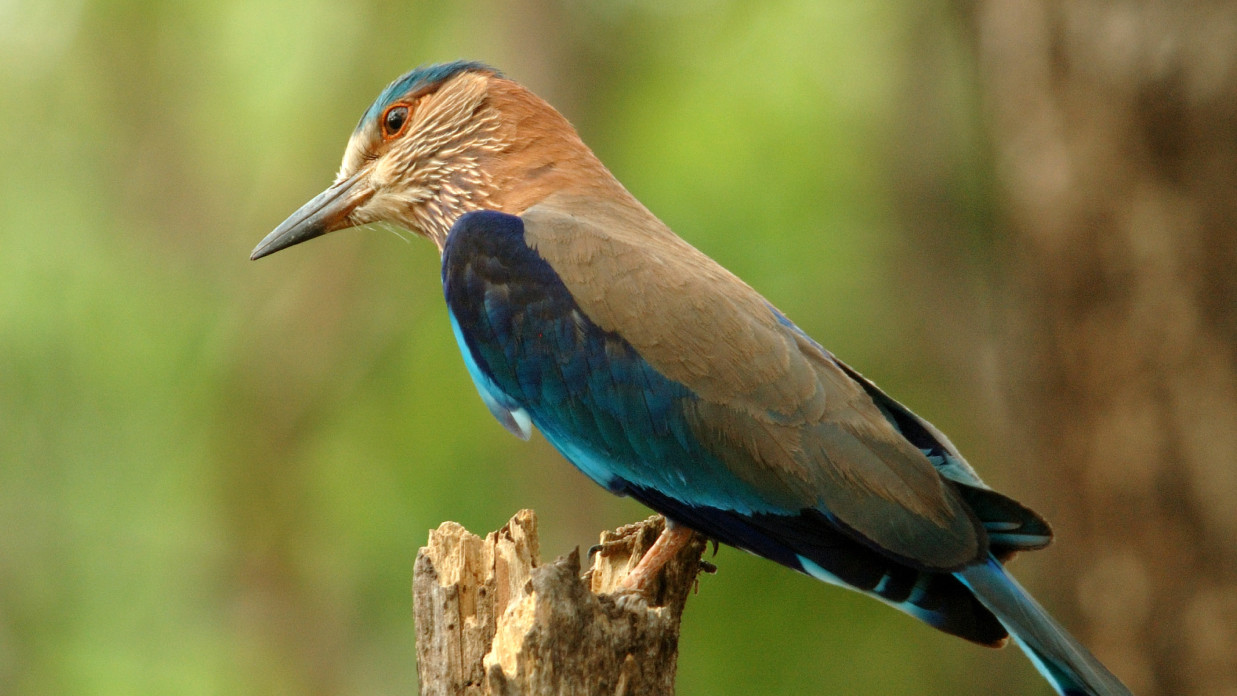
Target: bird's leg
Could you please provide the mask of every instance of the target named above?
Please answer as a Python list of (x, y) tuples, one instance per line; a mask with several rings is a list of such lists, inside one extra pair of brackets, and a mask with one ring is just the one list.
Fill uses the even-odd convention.
[(690, 540), (693, 534), (692, 530), (667, 518), (664, 529), (652, 546), (643, 556), (635, 568), (623, 579), (621, 585), (624, 589), (643, 592), (665, 564), (671, 560)]

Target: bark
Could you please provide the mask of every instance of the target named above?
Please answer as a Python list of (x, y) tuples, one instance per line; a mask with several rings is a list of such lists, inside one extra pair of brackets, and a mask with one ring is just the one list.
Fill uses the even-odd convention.
[(680, 621), (687, 597), (694, 585), (705, 543), (699, 534), (669, 563), (644, 596), (619, 590), (618, 584), (655, 541), (665, 522), (659, 516), (603, 534), (590, 571), (582, 577), (578, 550), (547, 564), (540, 564), (536, 520), (532, 512), (525, 509), (483, 540), (454, 522), (446, 522), (430, 533), (429, 543), (417, 554), (413, 585), (417, 633), (417, 664), (422, 696), (530, 696), (546, 694), (673, 694)]
[(974, 5), (973, 28), (992, 129), (996, 171), (1010, 237), (1003, 266), (1008, 283), (1007, 332), (1003, 339), (1009, 401), (1026, 455), (1027, 474), (1041, 479), (1058, 535), (1053, 554), (1062, 617), (1112, 670), (1142, 696), (1237, 693), (1237, 450), (1237, 5), (1225, 2), (1057, 0), (1049, 2), (982, 0)]

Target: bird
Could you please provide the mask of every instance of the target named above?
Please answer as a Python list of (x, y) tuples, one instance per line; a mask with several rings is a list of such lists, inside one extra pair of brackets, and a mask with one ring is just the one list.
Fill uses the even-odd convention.
[(375, 223), (404, 228), (436, 245), (452, 333), (483, 402), (503, 427), (524, 440), (536, 429), (575, 467), (614, 495), (629, 496), (666, 517), (666, 529), (626, 581), (637, 592), (693, 531), (821, 580), (864, 593), (949, 634), (983, 645), (1002, 646), (1011, 636), (1055, 690), (1062, 695), (1121, 696), (1130, 691), (1021, 587), (1004, 566), (1015, 553), (1043, 549), (1053, 538), (1048, 522), (1030, 508), (988, 487), (945, 435), (816, 342), (753, 288), (670, 230), (620, 183), (555, 107), (483, 62), (459, 61), (417, 67), (391, 82), (365, 111), (350, 137), (335, 181), (278, 225), (250, 254), (254, 260), (333, 231)]

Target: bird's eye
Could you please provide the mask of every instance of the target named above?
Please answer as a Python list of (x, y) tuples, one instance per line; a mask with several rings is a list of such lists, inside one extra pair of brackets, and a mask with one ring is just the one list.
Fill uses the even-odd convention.
[(409, 110), (407, 106), (403, 105), (394, 105), (385, 112), (382, 119), (383, 136), (387, 139), (393, 138), (399, 135), (407, 122), (409, 114)]

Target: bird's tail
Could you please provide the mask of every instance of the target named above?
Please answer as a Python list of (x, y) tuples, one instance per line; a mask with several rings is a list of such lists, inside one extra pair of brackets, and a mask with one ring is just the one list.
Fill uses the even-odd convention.
[(969, 587), (982, 604), (998, 618), (1041, 673), (1062, 696), (1130, 696), (1131, 692), (1079, 642), (1070, 635), (1006, 572), (1000, 562), (990, 557), (987, 562), (969, 567), (957, 573), (957, 577)]

